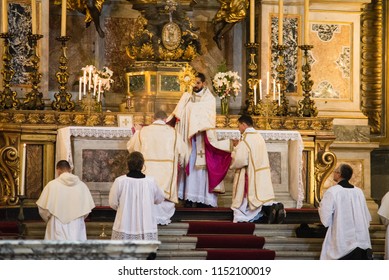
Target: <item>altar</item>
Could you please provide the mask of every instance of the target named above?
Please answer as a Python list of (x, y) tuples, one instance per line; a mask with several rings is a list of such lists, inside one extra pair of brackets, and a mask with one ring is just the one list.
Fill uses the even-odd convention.
[[(58, 129), (56, 145), (56, 162), (63, 159), (68, 160), (73, 167), (73, 173), (86, 183), (90, 189), (95, 202), (96, 206), (107, 206), (109, 190), (115, 178), (127, 172), (126, 158), (128, 154), (126, 145), (132, 134), (131, 129), (118, 127), (82, 127), (71, 126)], [(302, 157), (304, 146), (300, 133), (296, 131), (258, 130), (266, 141), (271, 166), (272, 180), (275, 192), (276, 200), (283, 203), (288, 208), (301, 208), (305, 197), (305, 190), (303, 182), (303, 164)], [(230, 207), (232, 188), (232, 180), (229, 175), (225, 179), (226, 194), (219, 195), (219, 207)], [(240, 132), (235, 129), (215, 129), (219, 140), (240, 138)]]

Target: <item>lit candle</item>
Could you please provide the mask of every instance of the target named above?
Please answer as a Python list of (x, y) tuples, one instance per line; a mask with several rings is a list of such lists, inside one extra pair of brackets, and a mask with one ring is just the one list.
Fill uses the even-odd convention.
[(61, 19), (61, 37), (66, 36), (66, 16), (67, 16), (66, 14), (67, 0), (62, 0)]
[(262, 100), (262, 82), (263, 81), (259, 80), (259, 88), (260, 96), (260, 100)]
[(87, 81), (85, 76), (83, 79), (83, 93), (84, 97), (86, 95), (86, 91)]
[(280, 83), (277, 84), (278, 90), (278, 104), (280, 107), (281, 103), (281, 92)]
[(31, 14), (32, 30), (32, 34), (37, 34), (37, 24), (36, 7), (36, 0), (31, 0)]
[(255, 43), (255, 0), (250, 0), (250, 43)]
[(98, 97), (97, 101), (100, 102), (100, 98), (102, 82), (101, 79), (99, 79), (98, 84)]
[(304, 43), (305, 45), (309, 45), (309, 0), (305, 0), (304, 5)]
[(276, 83), (274, 78), (273, 80), (273, 100), (275, 100), (276, 96)]
[(8, 31), (8, 1), (6, 0), (2, 0), (2, 33), (7, 33)]
[(82, 97), (83, 80), (83, 79), (81, 76), (79, 79), (79, 101), (81, 101)]
[(26, 144), (23, 144), (22, 157), (22, 165), (20, 185), (20, 195), (24, 195), (25, 193), (25, 179), (26, 161)]
[(270, 93), (270, 75), (268, 70), (266, 78), (266, 90), (267, 90), (266, 94), (269, 95)]
[(256, 92), (257, 84), (255, 84), (254, 87), (254, 105), (258, 104), (257, 103), (257, 99)]
[(278, 25), (278, 45), (282, 45), (283, 43), (283, 0), (279, 0), (279, 8)]
[(88, 77), (89, 89), (88, 87), (89, 91), (91, 88), (91, 84), (92, 70), (92, 65), (90, 65), (88, 69)]

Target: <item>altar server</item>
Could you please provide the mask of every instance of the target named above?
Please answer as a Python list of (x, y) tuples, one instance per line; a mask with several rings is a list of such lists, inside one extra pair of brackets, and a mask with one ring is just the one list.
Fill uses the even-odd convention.
[(164, 199), (164, 194), (157, 185), (153, 177), (149, 177), (142, 173), (144, 165), (144, 160), (143, 155), (139, 152), (133, 152), (129, 155), (128, 166), (129, 172), (125, 175), (116, 178), (110, 190), (109, 197), (109, 203), (110, 207), (117, 211), (113, 227), (111, 239), (114, 240), (158, 240), (158, 234), (157, 223), (153, 214), (153, 205), (161, 203)]
[(242, 115), (238, 120), (238, 127), (242, 136), (240, 141), (234, 139), (234, 144), (235, 148), (232, 152), (232, 162), (230, 168), (235, 170), (231, 208), (234, 214), (233, 222), (260, 222), (265, 221), (269, 223), (282, 223), (285, 216), (285, 211), (282, 203), (276, 203), (271, 177), (271, 174), (267, 149), (266, 144), (261, 134), (253, 128), (253, 121), (251, 117), (247, 115)]
[(39, 213), (43, 220), (47, 222), (44, 240), (62, 240), (83, 241), (87, 240), (86, 228), (84, 220), (95, 206), (93, 199), (87, 185), (80, 180), (78, 176), (71, 174), (71, 168), (69, 163), (65, 160), (60, 160), (56, 166), (57, 178), (49, 182), (44, 188), (37, 202)]
[(384, 196), (381, 201), (381, 205), (378, 211), (378, 214), (382, 222), (386, 227), (385, 246), (385, 254), (384, 258), (385, 260), (389, 260), (389, 213), (389, 192), (387, 192)]
[(347, 164), (342, 164), (334, 170), (333, 180), (338, 183), (325, 191), (323, 198), (320, 203), (319, 210), (320, 219), (323, 225), (328, 228), (322, 247), (320, 259), (325, 260), (334, 260), (338, 259), (349, 260), (357, 260), (370, 259), (372, 256), (369, 229), (371, 218), (363, 191), (359, 188), (354, 186), (349, 183), (353, 173), (352, 167)]
[(175, 129), (165, 123), (167, 115), (164, 111), (160, 111), (154, 114), (154, 121), (151, 125), (143, 127), (141, 130), (136, 131), (127, 144), (127, 148), (129, 152), (137, 151), (142, 153), (145, 159), (145, 175), (154, 177), (158, 185), (164, 193), (165, 199), (161, 204), (154, 205), (154, 215), (158, 224), (165, 225), (171, 223), (171, 218), (175, 212), (175, 203), (178, 203), (178, 196), (177, 177), (179, 164), (182, 166), (186, 155), (186, 147), (181, 135), (178, 134)]

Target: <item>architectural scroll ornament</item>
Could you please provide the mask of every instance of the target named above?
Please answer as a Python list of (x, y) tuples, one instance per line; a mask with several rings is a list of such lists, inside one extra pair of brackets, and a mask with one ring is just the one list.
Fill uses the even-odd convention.
[(321, 199), (325, 181), (330, 175), (334, 169), (337, 161), (336, 155), (330, 151), (330, 145), (334, 142), (335, 137), (331, 138), (329, 137), (324, 139), (316, 139), (315, 144), (315, 153), (314, 174), (315, 178), (314, 197), (314, 202), (315, 206), (318, 206)]
[(16, 148), (7, 144), (0, 149), (0, 193), (3, 201), (0, 201), (0, 205), (16, 205), (18, 202), (17, 192), (19, 179), (18, 180), (19, 168), (19, 159), (18, 152)]

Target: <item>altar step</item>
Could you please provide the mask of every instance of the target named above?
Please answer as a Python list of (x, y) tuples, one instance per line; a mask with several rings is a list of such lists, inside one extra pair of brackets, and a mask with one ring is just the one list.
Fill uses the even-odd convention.
[[(299, 224), (255, 224), (253, 235), (264, 237), (265, 241), (263, 248), (275, 251), (275, 260), (319, 260), (323, 238), (297, 238), (295, 232)], [(196, 248), (198, 238), (195, 236), (188, 236), (189, 222), (181, 222), (179, 223), (174, 223), (164, 226), (159, 226), (159, 239), (161, 242), (157, 254), (157, 260), (203, 260), (207, 259), (207, 251)], [(385, 227), (381, 225), (370, 225), (370, 233), (373, 249), (374, 259), (383, 259), (384, 253), (385, 231)], [(88, 239), (109, 239), (111, 234), (112, 222), (88, 222), (87, 227)], [(42, 222), (26, 222), (27, 232), (26, 239), (44, 239), (45, 224)]]

